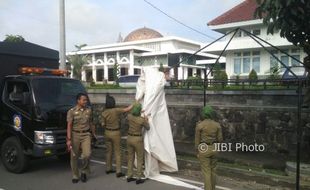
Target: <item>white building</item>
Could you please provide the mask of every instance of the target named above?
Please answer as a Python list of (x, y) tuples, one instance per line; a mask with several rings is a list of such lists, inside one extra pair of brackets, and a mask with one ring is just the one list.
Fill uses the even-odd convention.
[[(86, 66), (84, 66), (82, 73), (82, 81), (90, 81), (93, 79), (96, 83), (109, 82), (113, 82), (114, 79), (113, 70), (115, 63), (117, 62), (120, 68), (120, 75), (133, 75), (140, 74), (141, 66), (147, 66), (154, 65), (159, 67), (161, 64), (165, 67), (170, 67), (170, 76), (176, 79), (186, 79), (191, 76), (200, 75), (202, 78), (204, 66), (195, 64), (197, 60), (206, 60), (215, 59), (217, 56), (206, 53), (199, 53), (191, 58), (188, 59), (194, 52), (200, 49), (202, 44), (191, 40), (173, 36), (163, 37), (158, 31), (143, 27), (132, 32), (124, 39), (117, 43), (94, 46), (88, 46), (84, 47), (79, 51), (66, 53), (69, 55), (73, 55), (77, 54), (86, 55), (88, 58), (88, 62)], [(177, 68), (176, 66), (182, 60), (184, 61)]]
[[(267, 35), (267, 26), (263, 25), (262, 20), (254, 18), (254, 12), (257, 6), (256, 0), (245, 0), (245, 1), (224, 13), (207, 24), (211, 29), (220, 33), (225, 34), (239, 27), (248, 31), (256, 35), (281, 49), (286, 51), (289, 54), (302, 61), (306, 55), (301, 48), (298, 48), (284, 38), (280, 37), (279, 33), (275, 33), (274, 35)], [(238, 75), (242, 78), (246, 78), (251, 70), (254, 69), (260, 78), (265, 78), (271, 68), (277, 65), (281, 66), (279, 62), (274, 58), (257, 43), (243, 32), (239, 31), (236, 35), (228, 47), (224, 55), (226, 56), (226, 71), (229, 78), (234, 78)], [(222, 41), (218, 42), (206, 49), (206, 52), (214, 54), (219, 54), (224, 48), (230, 38), (233, 36), (233, 32)], [(284, 63), (289, 66), (299, 65), (299, 63), (286, 55), (276, 51), (272, 52)], [(267, 48), (272, 49), (271, 47), (263, 43)]]

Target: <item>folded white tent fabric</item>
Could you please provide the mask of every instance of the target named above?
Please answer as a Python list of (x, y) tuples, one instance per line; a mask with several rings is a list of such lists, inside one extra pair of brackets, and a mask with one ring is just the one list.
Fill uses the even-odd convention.
[(150, 130), (144, 132), (145, 162), (145, 175), (147, 178), (166, 183), (186, 187), (192, 189), (199, 189), (198, 187), (185, 183), (166, 175), (161, 175), (160, 172), (174, 172), (178, 171), (177, 161), (169, 118), (165, 97), (164, 88), (166, 81), (163, 73), (158, 71), (158, 68), (146, 67), (142, 70), (142, 74), (138, 81), (137, 85), (136, 100), (138, 100), (142, 103), (145, 116), (150, 114), (149, 118)]

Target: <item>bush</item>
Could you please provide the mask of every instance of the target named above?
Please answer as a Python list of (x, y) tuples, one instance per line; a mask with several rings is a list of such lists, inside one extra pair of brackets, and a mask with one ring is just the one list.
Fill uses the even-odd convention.
[(162, 63), (160, 63), (159, 71), (162, 72), (164, 72), (164, 68)]
[(89, 83), (91, 87), (96, 85), (95, 84), (95, 83), (93, 78), (91, 77), (89, 82), (91, 83)]
[(240, 75), (236, 75), (235, 82), (237, 86), (240, 84)]
[(253, 68), (249, 74), (249, 78), (250, 82), (251, 85), (254, 80), (254, 85), (258, 79), (258, 77), (256, 72)]
[(188, 77), (186, 80), (184, 85), (188, 87), (197, 86), (203, 86), (203, 78), (202, 80), (200, 76), (194, 76), (196, 77), (191, 76), (193, 77)]
[(228, 79), (228, 77), (226, 71), (221, 70), (219, 65), (215, 65), (214, 68), (215, 72), (214, 70), (214, 77), (215, 83), (214, 85), (216, 89), (223, 88), (227, 85)]
[(271, 80), (277, 80), (281, 79), (280, 72), (281, 70), (279, 66), (273, 66), (275, 67), (271, 67), (269, 72), (266, 74), (269, 74), (268, 79)]

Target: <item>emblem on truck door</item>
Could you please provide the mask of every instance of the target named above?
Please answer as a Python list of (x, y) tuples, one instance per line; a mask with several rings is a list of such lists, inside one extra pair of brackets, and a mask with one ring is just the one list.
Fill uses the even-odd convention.
[(21, 115), (15, 114), (13, 117), (14, 128), (17, 130), (21, 130), (22, 126), (22, 119)]

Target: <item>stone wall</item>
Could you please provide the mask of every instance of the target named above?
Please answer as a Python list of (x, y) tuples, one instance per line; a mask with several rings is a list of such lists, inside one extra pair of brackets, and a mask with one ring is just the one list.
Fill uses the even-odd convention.
[[(297, 97), (293, 91), (274, 91), (258, 92), (207, 92), (207, 102), (215, 108), (216, 112), (216, 120), (221, 123), (225, 142), (235, 143), (242, 142), (249, 144), (257, 143), (265, 145), (266, 151), (274, 153), (283, 153), (289, 155), (294, 155), (296, 151), (296, 138), (297, 116), (296, 110)], [(194, 139), (196, 122), (200, 120), (200, 114), (203, 103), (203, 96), (201, 91), (180, 91), (172, 90), (166, 92), (166, 97), (172, 130), (175, 141), (193, 143)], [(310, 156), (310, 119), (310, 111), (302, 113), (302, 125), (304, 130), (302, 142), (303, 141), (302, 148), (306, 157)], [(100, 117), (100, 113), (104, 110), (105, 92), (98, 92), (90, 91), (89, 95), (94, 107), (96, 122)], [(108, 92), (116, 98), (117, 104), (121, 106), (130, 104), (134, 99), (134, 90), (120, 91), (115, 90)], [(122, 132), (125, 136), (128, 127), (124, 118), (122, 121)]]

